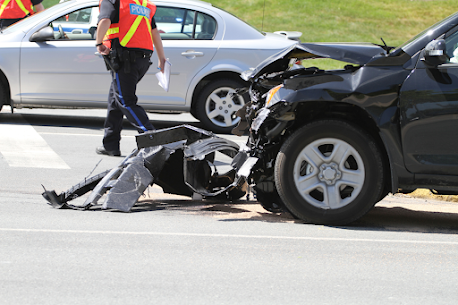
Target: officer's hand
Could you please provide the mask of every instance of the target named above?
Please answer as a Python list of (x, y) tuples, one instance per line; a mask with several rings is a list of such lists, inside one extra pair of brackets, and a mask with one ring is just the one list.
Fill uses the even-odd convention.
[(109, 55), (110, 49), (104, 45), (103, 44), (98, 46), (97, 45), (97, 50), (100, 54), (105, 55)]
[(163, 74), (164, 72), (165, 63), (166, 59), (164, 58), (160, 58), (162, 59), (159, 59), (158, 65), (158, 69), (160, 69)]

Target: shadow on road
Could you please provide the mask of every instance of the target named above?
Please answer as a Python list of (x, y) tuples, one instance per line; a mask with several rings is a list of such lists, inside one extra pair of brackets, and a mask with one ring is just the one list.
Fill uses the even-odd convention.
[(385, 230), (401, 231), (427, 233), (449, 233), (458, 234), (458, 213), (437, 212), (427, 211), (420, 211), (409, 209), (402, 207), (378, 207), (376, 206), (367, 214), (362, 218), (353, 224), (351, 228), (371, 228), (378, 229), (382, 228)]
[[(105, 118), (100, 116), (65, 115), (55, 114), (50, 109), (50, 114), (33, 114), (3, 113), (1, 114), (0, 123), (19, 124), (28, 124), (34, 126), (67, 127), (91, 129), (103, 129)], [(180, 116), (177, 116), (176, 120), (170, 120), (171, 115), (167, 115), (168, 119), (160, 120), (150, 120), (156, 129), (166, 128), (183, 124), (180, 120)], [(132, 125), (124, 118), (123, 125), (123, 129), (134, 129)], [(204, 127), (200, 122), (192, 122), (187, 124), (202, 128)], [(71, 113), (71, 111), (67, 111), (67, 113)], [(160, 118), (160, 115), (155, 116)]]
[[(143, 199), (132, 208), (132, 212), (141, 212), (162, 210), (163, 211), (180, 211), (180, 212), (217, 218), (221, 221), (256, 221), (282, 223), (289, 223), (306, 224), (305, 222), (296, 219), (288, 213), (276, 214), (271, 213), (263, 209), (259, 203), (255, 201), (241, 201), (234, 203), (230, 203), (199, 201), (194, 201), (190, 199), (169, 199), (161, 200)], [(376, 206), (362, 218), (347, 226), (339, 226), (339, 228), (353, 230), (363, 230), (404, 231), (409, 232), (432, 233), (447, 233), (458, 234), (458, 213), (454, 213), (423, 211), (414, 210), (403, 207), (390, 207)]]
[(266, 210), (256, 201), (241, 201), (230, 203), (219, 201), (213, 201), (209, 200), (197, 201), (178, 196), (186, 199), (142, 199), (130, 210), (133, 212), (142, 212), (162, 210), (163, 211), (182, 211), (180, 212), (217, 218), (222, 221), (252, 221), (275, 222), (294, 222), (303, 223), (302, 221), (294, 219), (289, 213), (274, 214)]

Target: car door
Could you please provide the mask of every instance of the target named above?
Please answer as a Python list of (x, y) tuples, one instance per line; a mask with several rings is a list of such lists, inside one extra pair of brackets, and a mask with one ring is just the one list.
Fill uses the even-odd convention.
[(446, 44), (446, 52), (451, 61), (433, 68), (427, 67), (423, 61), (419, 61), (416, 67), (403, 84), (400, 93), (401, 127), (402, 146), (406, 168), (412, 173), (425, 174), (458, 175), (458, 32), (455, 28), (444, 36)]
[[(84, 22), (80, 22), (75, 31), (68, 28), (65, 37), (61, 37), (58, 30), (54, 32), (55, 39), (41, 42), (32, 42), (26, 37), (21, 45), (20, 83), (21, 87), (21, 102), (29, 104), (37, 104), (67, 106), (94, 106), (94, 102), (105, 103), (111, 79), (110, 75), (105, 66), (103, 59), (95, 54), (94, 28), (86, 31), (79, 30)], [(77, 16), (98, 13), (98, 10), (94, 10), (90, 7), (87, 7), (59, 17), (50, 24), (51, 27), (64, 24), (68, 19), (70, 25), (74, 19), (73, 15)], [(89, 27), (91, 18), (86, 16), (87, 23)]]
[(185, 105), (186, 97), (191, 81), (200, 70), (210, 63), (220, 44), (222, 36), (222, 30), (220, 17), (205, 9), (198, 10), (191, 7), (163, 6), (157, 6), (155, 17), (157, 28), (160, 33), (166, 56), (172, 64), (169, 92), (165, 92), (162, 88), (158, 86), (158, 81), (155, 75), (157, 71), (157, 58), (154, 54), (152, 58), (153, 64), (144, 79), (138, 84), (137, 91), (139, 98), (139, 103), (146, 108), (169, 110), (174, 106), (183, 109), (191, 105)]

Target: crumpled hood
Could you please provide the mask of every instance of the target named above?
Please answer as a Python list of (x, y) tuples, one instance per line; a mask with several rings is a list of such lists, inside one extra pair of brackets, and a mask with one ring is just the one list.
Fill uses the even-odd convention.
[(328, 58), (358, 65), (363, 65), (369, 62), (374, 56), (381, 55), (386, 55), (386, 51), (380, 46), (369, 43), (299, 43), (285, 49), (278, 53), (273, 55), (262, 62), (247, 75), (241, 76), (247, 80), (262, 74), (285, 70), (287, 69), (290, 59), (294, 58), (299, 59)]

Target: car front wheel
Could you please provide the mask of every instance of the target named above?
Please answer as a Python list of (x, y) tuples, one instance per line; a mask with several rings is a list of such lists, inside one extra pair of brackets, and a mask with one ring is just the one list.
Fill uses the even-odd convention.
[(195, 105), (195, 113), (198, 118), (206, 128), (216, 133), (229, 133), (238, 123), (241, 118), (236, 116), (236, 112), (245, 105), (248, 97), (235, 95), (235, 89), (244, 87), (244, 83), (230, 79), (219, 79), (221, 80), (212, 81), (204, 87), (198, 97), (198, 101)]
[(384, 176), (383, 163), (380, 151), (377, 145), (370, 135), (356, 127), (340, 120), (323, 120), (311, 123), (298, 130), (288, 138), (282, 146), (276, 160), (275, 169), (275, 178), (276, 186), (282, 200), (290, 212), (297, 217), (311, 223), (340, 225), (349, 223), (361, 217), (370, 210), (379, 199), (383, 191)]

